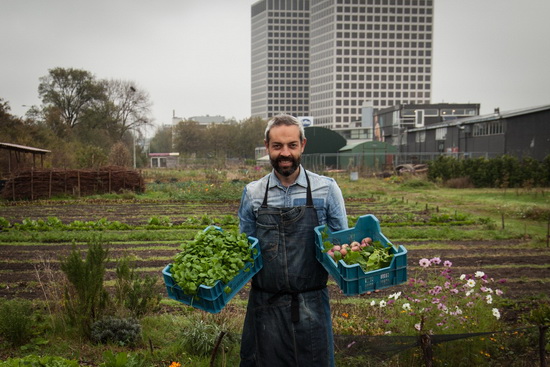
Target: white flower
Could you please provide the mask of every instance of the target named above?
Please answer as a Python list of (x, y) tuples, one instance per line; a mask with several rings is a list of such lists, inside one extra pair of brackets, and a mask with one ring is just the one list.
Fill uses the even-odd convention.
[(456, 307), (455, 311), (456, 315), (461, 315), (463, 313), (461, 309), (457, 306)]
[(385, 331), (385, 333), (383, 334), (388, 335), (392, 333), (393, 332), (389, 331)]
[(469, 279), (466, 284), (468, 286), (472, 288), (475, 287), (476, 283), (475, 280), (471, 279)]
[(396, 300), (400, 297), (401, 293), (402, 292), (397, 292), (395, 293), (394, 293), (388, 296), (390, 297), (388, 297), (389, 299), (394, 298)]
[(492, 304), (492, 297), (490, 294), (485, 297), (486, 299), (487, 304)]
[(492, 311), (493, 316), (494, 316), (498, 319), (500, 319), (501, 316), (499, 310), (497, 308), (493, 308)]
[(382, 300), (381, 300), (379, 304), (380, 308), (382, 308), (386, 306), (386, 301)]
[(501, 296), (503, 293), (504, 292), (498, 289), (494, 292), (499, 296)]
[(414, 325), (415, 329), (419, 331), (421, 330), (421, 325), (422, 324), (418, 323)]
[(374, 300), (373, 299), (370, 303), (371, 306), (375, 306), (376, 305), (376, 301)]
[(419, 265), (424, 268), (425, 268), (429, 267), (431, 263), (430, 260), (426, 259), (427, 258), (423, 258), (419, 260)]
[(410, 303), (406, 303), (402, 305), (402, 308), (406, 311), (411, 311), (411, 308)]
[(485, 273), (481, 271), (476, 271), (475, 276), (475, 277), (479, 278), (483, 278), (481, 277), (485, 276)]
[(460, 277), (460, 280), (464, 280), (466, 277), (465, 273), (464, 275), (463, 273)]

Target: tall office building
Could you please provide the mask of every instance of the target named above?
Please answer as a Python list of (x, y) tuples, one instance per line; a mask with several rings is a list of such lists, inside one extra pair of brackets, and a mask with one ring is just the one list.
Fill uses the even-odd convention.
[(309, 115), (309, 0), (261, 0), (252, 5), (251, 82), (251, 115), (268, 118), (279, 113), (287, 113), (297, 116), (304, 116)]
[(431, 91), (433, 17), (433, 0), (261, 0), (252, 5), (252, 115), (267, 118), (279, 112), (313, 116), (315, 125), (331, 128), (348, 128), (360, 125), (362, 108), (365, 103), (378, 109), (400, 104), (419, 104), (430, 103)]

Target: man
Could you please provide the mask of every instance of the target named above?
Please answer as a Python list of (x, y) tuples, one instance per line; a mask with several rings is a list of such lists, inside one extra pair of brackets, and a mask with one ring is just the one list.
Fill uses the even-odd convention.
[(241, 351), (241, 366), (334, 366), (334, 357), (332, 327), (327, 286), (328, 274), (315, 257), (315, 226), (327, 224), (333, 232), (348, 228), (345, 206), (341, 191), (334, 180), (305, 170), (300, 163), (306, 142), (303, 126), (296, 118), (288, 115), (278, 115), (269, 121), (265, 133), (265, 145), (273, 168), (272, 172), (259, 180), (249, 183), (244, 189), (239, 210), (240, 231), (259, 240), (264, 267), (253, 277), (243, 332)]

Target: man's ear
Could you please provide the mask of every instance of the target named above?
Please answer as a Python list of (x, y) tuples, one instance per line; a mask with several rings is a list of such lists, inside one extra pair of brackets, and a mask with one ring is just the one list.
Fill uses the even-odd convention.
[(302, 147), (301, 152), (303, 153), (305, 147), (307, 142), (307, 139), (304, 137), (302, 141)]
[(265, 138), (264, 141), (264, 145), (267, 150), (269, 148), (269, 144), (267, 140)]

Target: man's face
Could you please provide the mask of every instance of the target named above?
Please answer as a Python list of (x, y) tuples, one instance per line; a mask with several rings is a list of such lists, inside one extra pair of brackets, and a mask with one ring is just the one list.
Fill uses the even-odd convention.
[(301, 158), (305, 145), (306, 140), (300, 141), (300, 129), (296, 126), (279, 125), (272, 128), (269, 133), (269, 143), (266, 142), (266, 146), (270, 159), (271, 164), (277, 173), (281, 174), (283, 176), (288, 177), (295, 173), (300, 164)]

